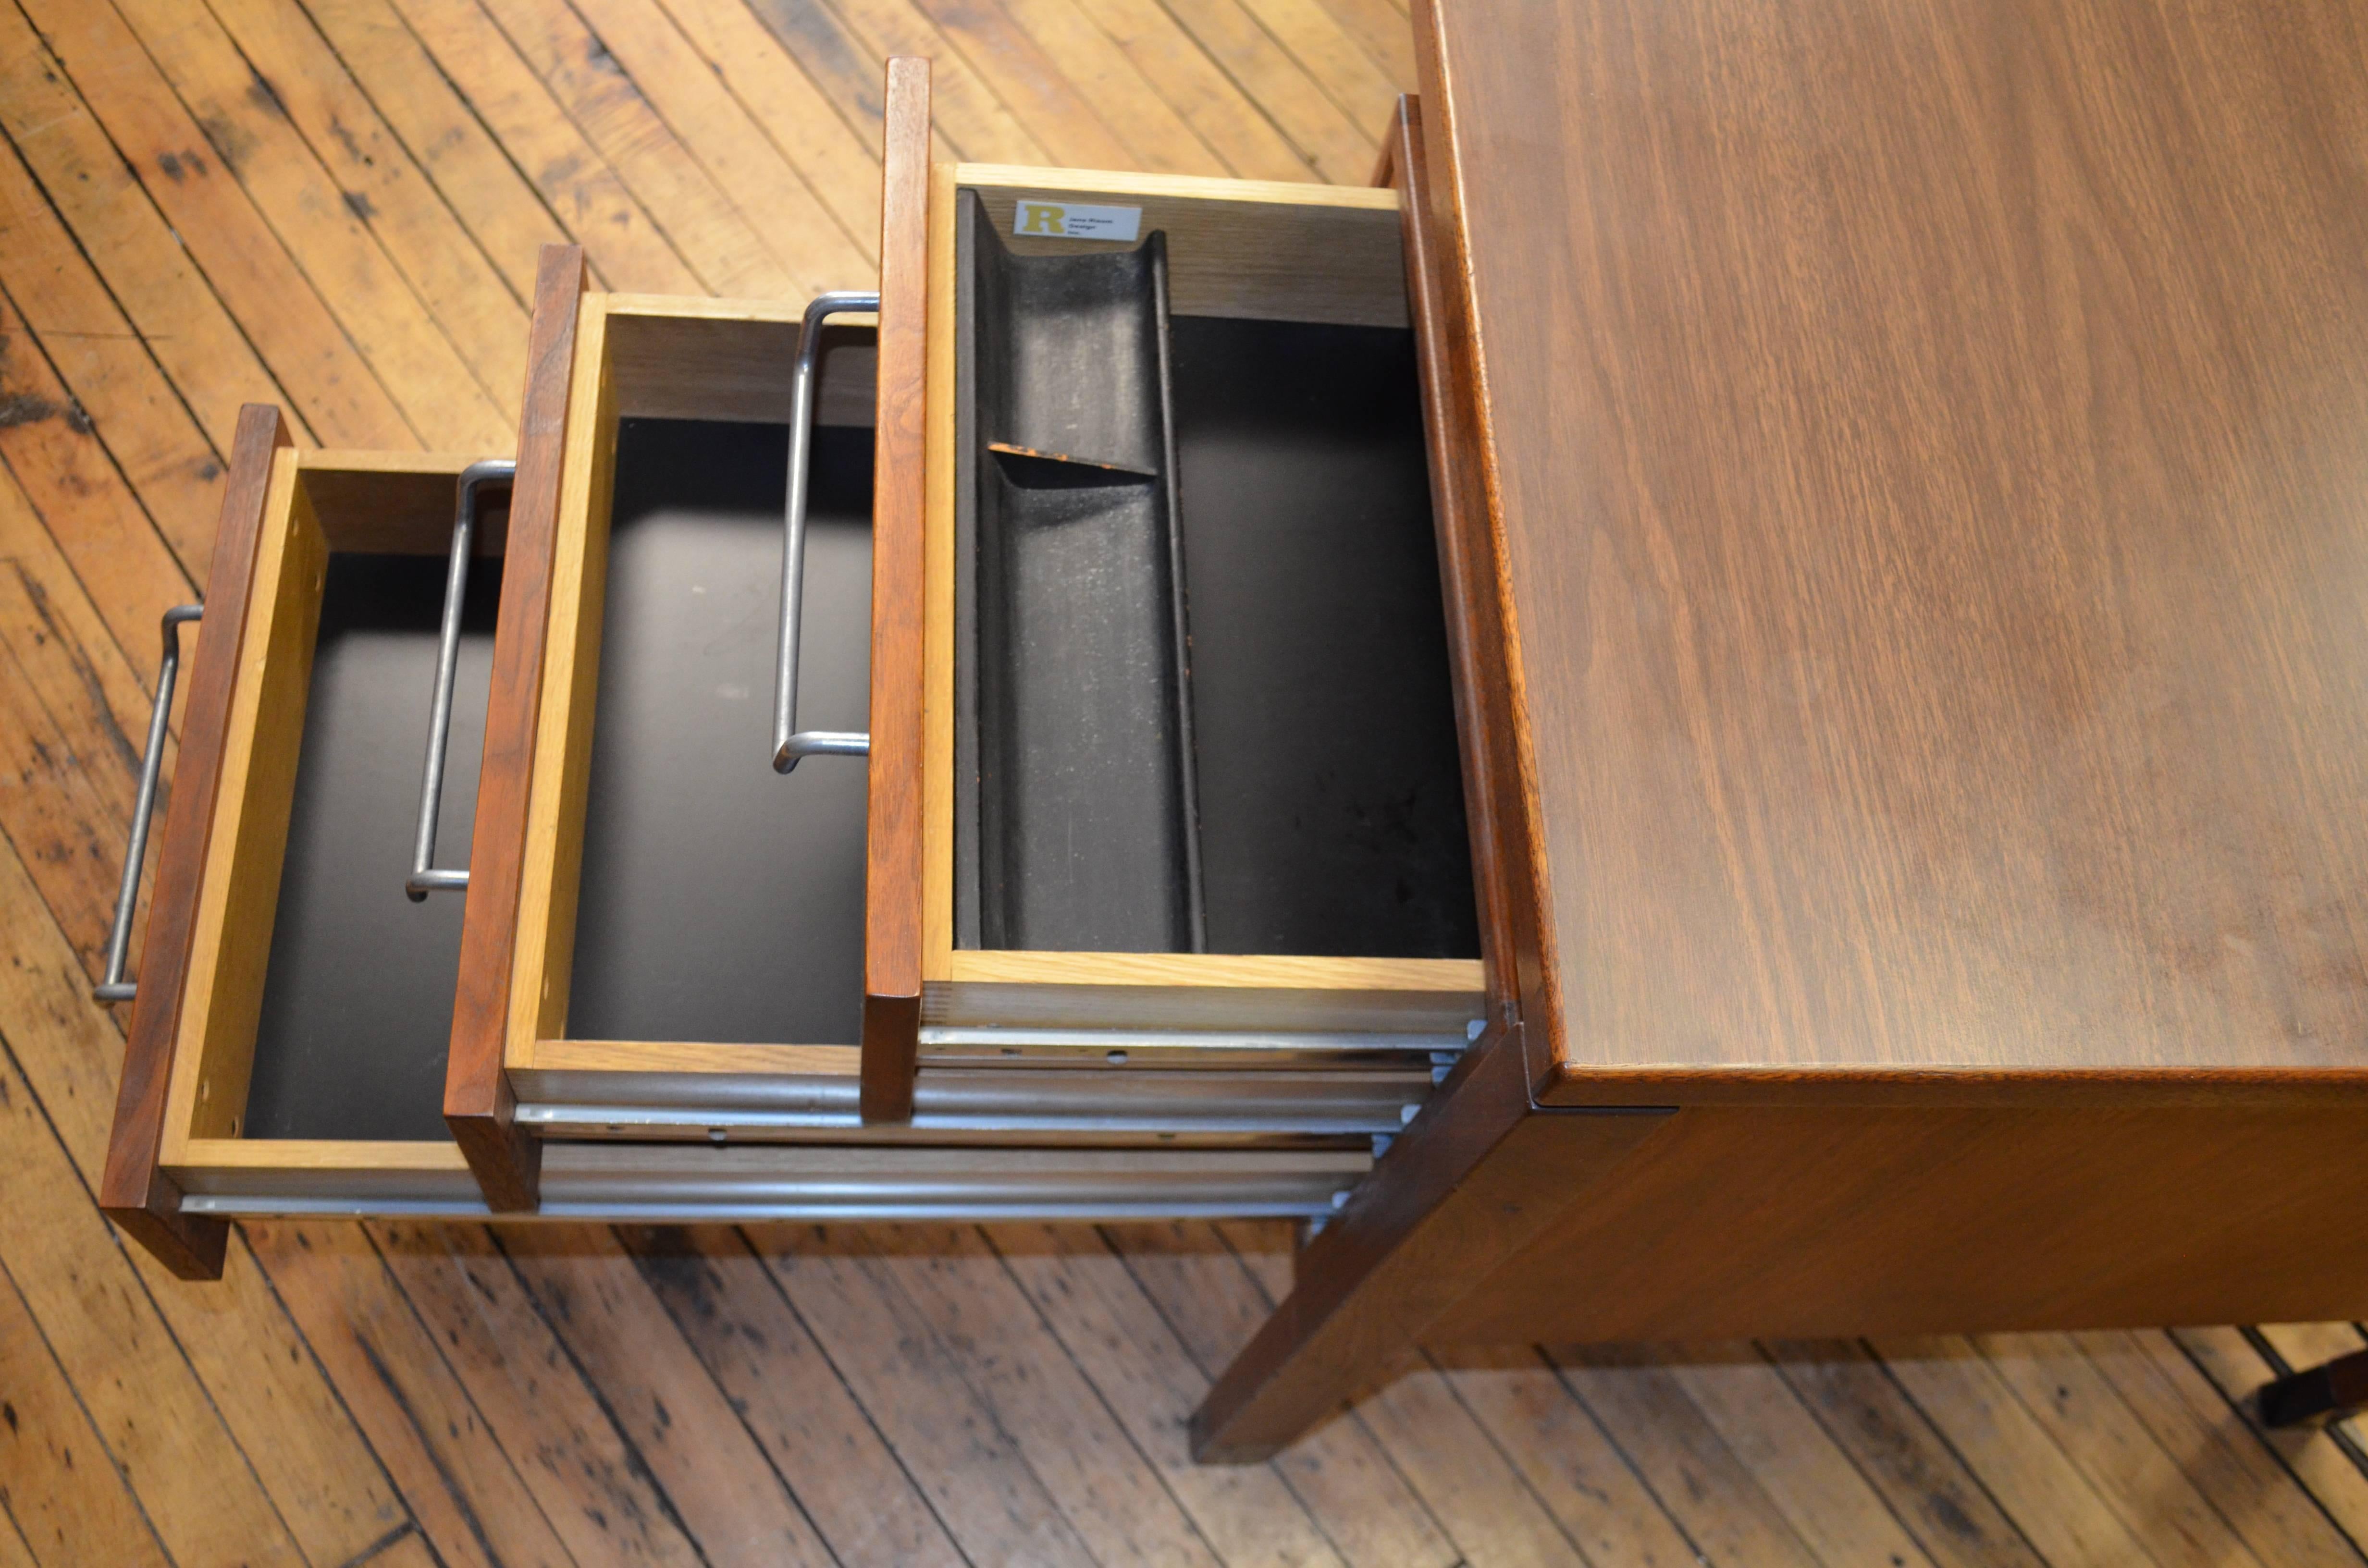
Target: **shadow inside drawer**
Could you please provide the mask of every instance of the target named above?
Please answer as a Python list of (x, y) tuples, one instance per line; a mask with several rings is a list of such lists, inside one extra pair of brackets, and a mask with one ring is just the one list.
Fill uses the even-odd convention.
[[(447, 567), (445, 555), (336, 552), (329, 557), (245, 1119), (245, 1137), (265, 1139), (444, 1140), (441, 1109), (464, 904), (459, 896), (440, 893), (416, 904), (404, 895), (425, 756)], [(480, 557), (472, 566), (457, 674), (436, 865), (465, 865), (472, 835), (501, 561)]]
[(1033, 251), (1006, 244), (975, 191), (965, 191), (957, 237), (955, 427), (955, 941), (973, 949), (1414, 959), (1477, 958), (1478, 930), (1416, 356), (1406, 328), (1171, 313), (1167, 235), (1154, 230), (1131, 250)]
[[(867, 772), (861, 758), (811, 756), (785, 778), (769, 767), (782, 544), (787, 429), (783, 426), (628, 417), (620, 426), (567, 1032), (575, 1039), (852, 1045), (860, 1036)], [(822, 425), (814, 429), (800, 663), (799, 723), (807, 728), (863, 731), (868, 710), (872, 431)]]

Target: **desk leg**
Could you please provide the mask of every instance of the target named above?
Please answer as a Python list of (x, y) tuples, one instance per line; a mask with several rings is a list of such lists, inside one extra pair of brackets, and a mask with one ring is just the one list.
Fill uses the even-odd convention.
[(1473, 1287), (1577, 1203), (1597, 1182), (1672, 1119), (1670, 1114), (1532, 1112), (1520, 1031), (1515, 1028), (1486, 1034), (1334, 1220), (1300, 1256), (1294, 1290), (1219, 1380), (1191, 1423), (1192, 1452), (1201, 1462), (1253, 1462), (1267, 1458), (1388, 1373)]
[(2263, 1425), (2273, 1428), (2334, 1422), (2368, 1409), (2368, 1350), (2362, 1350), (2305, 1370), (2294, 1372), (2266, 1384), (2254, 1397)]

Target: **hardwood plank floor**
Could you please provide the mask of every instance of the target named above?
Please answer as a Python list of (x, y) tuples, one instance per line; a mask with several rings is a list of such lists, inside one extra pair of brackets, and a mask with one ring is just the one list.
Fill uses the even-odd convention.
[(891, 1230), (437, 1227), (283, 1222), (245, 1227), (220, 1284), (184, 1285), (118, 1239), (92, 1208), (121, 1033), (87, 996), (110, 906), (165, 606), (199, 592), (236, 403), (280, 401), (306, 443), (508, 449), (535, 244), (573, 238), (605, 287), (767, 294), (861, 283), (876, 249), (881, 59), (890, 50), (935, 56), (940, 155), (1359, 181), (1395, 94), (1414, 85), (1406, 17), (1391, 0), (0, 0), (0, 1564), (263, 1562), (414, 1565), (640, 1562), (1491, 1564), (2368, 1564), (2368, 1471), (2360, 1437), (2261, 1433), (2241, 1402), (2266, 1376), (2364, 1343), (2355, 1324), (1619, 1353), (1512, 1349), (1424, 1364), (1254, 1471), (1199, 1471), (1183, 1461), (1183, 1419), (1289, 1281), (1288, 1232), (1262, 1224)]

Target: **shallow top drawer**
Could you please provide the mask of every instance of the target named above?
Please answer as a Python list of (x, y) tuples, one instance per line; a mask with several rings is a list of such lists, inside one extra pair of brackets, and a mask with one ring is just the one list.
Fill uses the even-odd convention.
[(1396, 191), (947, 164), (931, 183), (928, 389), (928, 779), (923, 1063), (1077, 1050), (1133, 1032), (1135, 1052), (1182, 1052), (1319, 1035), (1460, 1045), (1481, 1011), (1484, 977), (1428, 460), (1422, 372), (1410, 323), (1400, 202)]

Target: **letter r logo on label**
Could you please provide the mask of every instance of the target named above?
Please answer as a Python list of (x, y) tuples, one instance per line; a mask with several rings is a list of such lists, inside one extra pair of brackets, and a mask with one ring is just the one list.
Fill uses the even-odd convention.
[(1025, 234), (1034, 233), (1059, 236), (1065, 233), (1064, 210), (1058, 205), (1023, 201), (1019, 205), (1020, 222), (1016, 232)]

